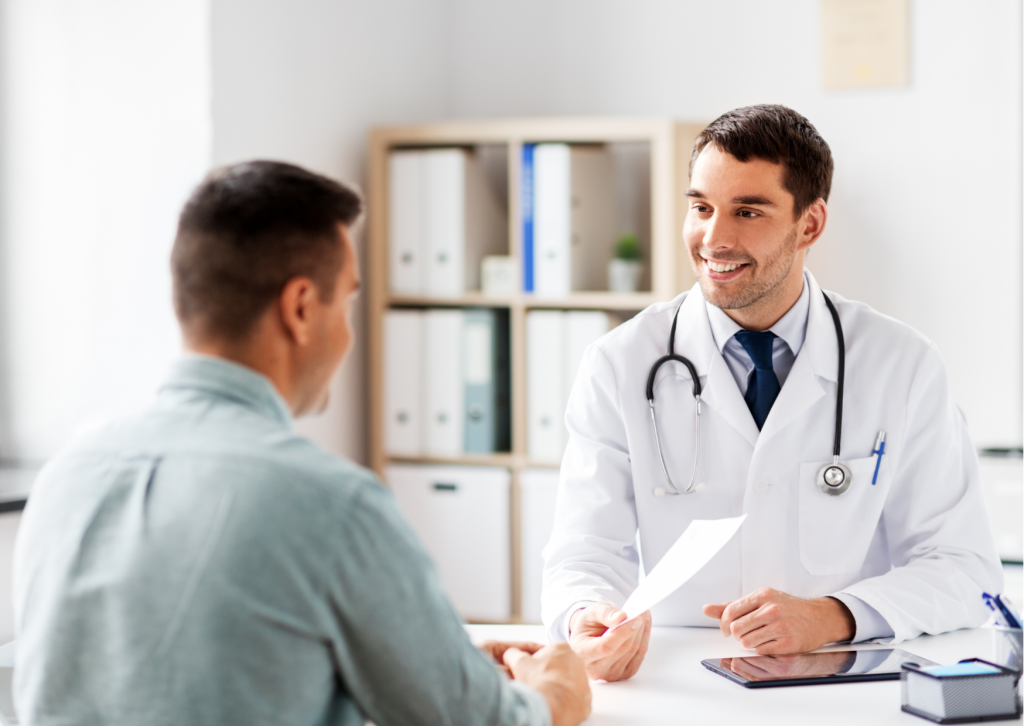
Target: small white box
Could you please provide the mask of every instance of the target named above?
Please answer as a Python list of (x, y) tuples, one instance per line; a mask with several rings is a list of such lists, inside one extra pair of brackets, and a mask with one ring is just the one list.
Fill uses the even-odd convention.
[(496, 297), (504, 297), (511, 296), (517, 291), (516, 261), (511, 257), (491, 255), (483, 258), (481, 266), (482, 293), (486, 295)]

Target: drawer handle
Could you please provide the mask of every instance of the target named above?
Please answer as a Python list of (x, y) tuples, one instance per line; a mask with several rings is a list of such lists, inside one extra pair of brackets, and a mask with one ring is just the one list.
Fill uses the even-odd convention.
[(457, 484), (451, 483), (434, 483), (433, 487), (435, 491), (449, 491), (454, 492), (458, 490)]

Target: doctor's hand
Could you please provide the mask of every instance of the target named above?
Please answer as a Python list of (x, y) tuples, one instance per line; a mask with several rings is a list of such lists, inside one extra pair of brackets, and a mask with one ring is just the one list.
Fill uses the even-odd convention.
[[(502, 652), (502, 658), (515, 680), (525, 683), (540, 692), (547, 702), (551, 712), (553, 726), (576, 726), (589, 716), (591, 708), (591, 693), (583, 663), (566, 644), (561, 643), (540, 648), (535, 651), (522, 650), (515, 644), (488, 644), (508, 647)], [(528, 644), (531, 648), (536, 644)]]
[(804, 676), (825, 676), (845, 672), (856, 660), (856, 652), (846, 651), (837, 652), (759, 657), (747, 658), (723, 658), (721, 662), (723, 667), (749, 680), (756, 681), (780, 678), (792, 678)]
[(831, 597), (803, 599), (769, 588), (763, 588), (737, 600), (720, 604), (705, 605), (702, 612), (709, 617), (720, 619), (720, 627), (724, 635), (735, 637), (744, 647), (754, 649), (761, 655), (795, 654), (812, 651), (828, 643), (853, 639), (856, 628), (855, 620), (844, 604)]
[(613, 626), (627, 619), (626, 614), (607, 603), (594, 603), (586, 608), (577, 611), (571, 616), (569, 646), (583, 659), (588, 677), (594, 680), (618, 681), (630, 678), (637, 672), (647, 652), (652, 620), (649, 611), (621, 628), (610, 630)]

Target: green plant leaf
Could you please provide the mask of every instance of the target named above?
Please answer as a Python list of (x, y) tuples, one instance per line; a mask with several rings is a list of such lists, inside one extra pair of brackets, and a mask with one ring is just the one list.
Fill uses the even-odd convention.
[(643, 257), (642, 251), (639, 240), (635, 234), (628, 233), (621, 236), (616, 243), (615, 252), (615, 258), (623, 260), (641, 261)]

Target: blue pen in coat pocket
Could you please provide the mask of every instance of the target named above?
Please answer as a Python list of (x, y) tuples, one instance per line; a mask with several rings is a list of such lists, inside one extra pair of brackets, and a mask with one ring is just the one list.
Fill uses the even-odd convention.
[(874, 473), (872, 480), (872, 485), (876, 485), (882, 457), (885, 449), (885, 439), (886, 435), (884, 431), (880, 431), (876, 439), (875, 447), (872, 453), (876, 456), (876, 461)]

